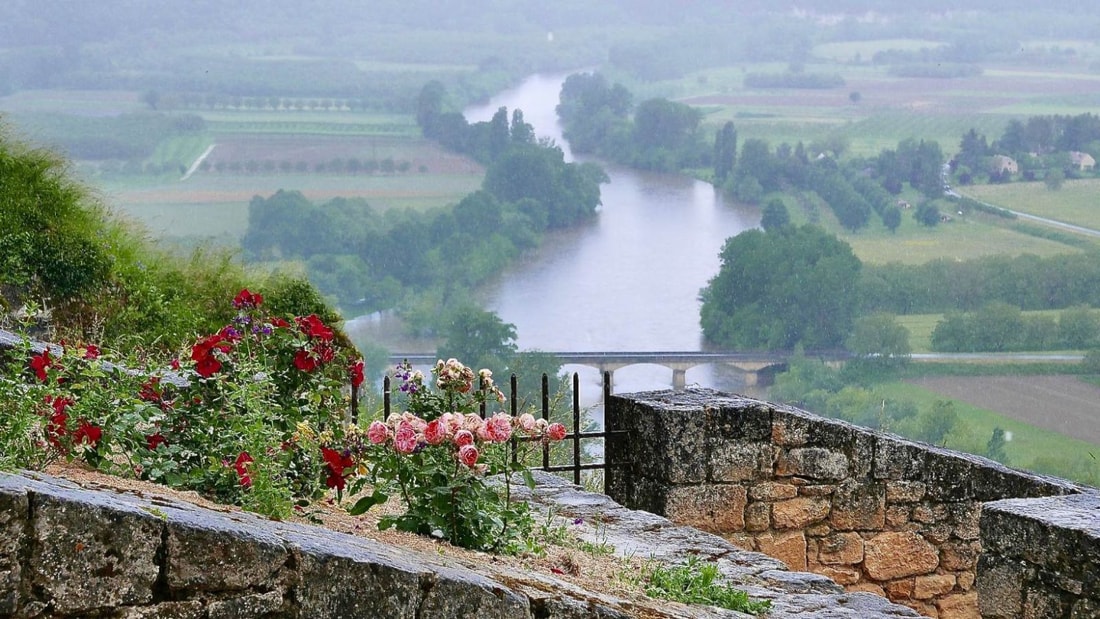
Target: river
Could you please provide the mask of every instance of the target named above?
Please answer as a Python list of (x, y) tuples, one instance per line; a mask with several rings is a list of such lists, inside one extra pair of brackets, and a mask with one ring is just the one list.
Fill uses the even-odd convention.
[[(719, 252), (726, 239), (759, 224), (759, 210), (723, 200), (711, 185), (684, 176), (644, 172), (601, 162), (612, 181), (602, 186), (602, 204), (595, 222), (551, 238), (537, 253), (509, 271), (489, 289), (487, 307), (497, 312), (501, 319), (516, 326), (519, 348), (549, 351), (702, 351), (698, 293), (719, 269)], [(554, 110), (565, 75), (534, 75), (516, 87), (464, 112), (470, 122), (489, 120), (500, 106), (521, 110), (539, 137), (553, 138), (572, 161)], [(615, 392), (669, 388), (672, 370), (653, 366), (633, 366), (615, 372)], [(738, 391), (742, 383), (735, 372), (702, 365), (686, 373), (688, 384)], [(568, 366), (568, 370), (581, 372), (584, 391), (598, 396), (598, 373), (588, 368)]]

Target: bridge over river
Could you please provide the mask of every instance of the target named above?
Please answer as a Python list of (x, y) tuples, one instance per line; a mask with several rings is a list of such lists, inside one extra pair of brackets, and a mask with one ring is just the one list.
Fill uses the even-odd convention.
[[(642, 364), (660, 365), (672, 370), (673, 389), (684, 389), (686, 382), (686, 371), (694, 367), (707, 364), (721, 364), (733, 367), (744, 373), (746, 386), (758, 384), (763, 376), (772, 377), (775, 373), (785, 370), (789, 360), (794, 354), (790, 352), (717, 352), (694, 351), (659, 351), (655, 352), (548, 352), (560, 361), (562, 365), (581, 365), (597, 368), (601, 374), (614, 371), (624, 367)], [(394, 354), (390, 356), (390, 363), (396, 364), (406, 360), (413, 365), (434, 365), (438, 358), (433, 354)], [(821, 359), (827, 363), (841, 363), (851, 357), (847, 351), (825, 351), (821, 352), (805, 352), (805, 356)]]

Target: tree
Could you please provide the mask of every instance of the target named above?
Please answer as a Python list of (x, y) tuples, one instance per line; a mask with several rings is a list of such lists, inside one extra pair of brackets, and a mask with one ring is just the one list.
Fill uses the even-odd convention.
[(1061, 168), (1051, 168), (1046, 174), (1044, 178), (1044, 183), (1047, 189), (1051, 191), (1058, 191), (1063, 187), (1065, 179), (1065, 174)]
[(800, 227), (789, 226), (768, 233), (758, 230), (749, 230), (727, 240), (721, 254), (721, 266), (719, 272), (702, 291), (701, 324), (707, 341), (734, 349), (790, 350), (799, 345), (811, 349), (839, 348), (851, 330), (857, 305), (856, 290), (861, 265), (849, 245), (815, 226), (805, 225)]
[(482, 310), (473, 306), (465, 306), (454, 311), (449, 321), (443, 328), (444, 341), (437, 350), (437, 356), (444, 359), (455, 358), (474, 368), (489, 368), (499, 371), (506, 367), (517, 350), (515, 325), (503, 322), (494, 312)]
[(897, 323), (894, 315), (879, 312), (871, 315), (862, 317), (856, 320), (852, 334), (847, 340), (846, 345), (851, 352), (875, 365), (892, 367), (905, 365), (909, 361), (910, 355), (909, 330)]
[(1083, 305), (1078, 305), (1063, 310), (1059, 316), (1058, 325), (1059, 337), (1066, 347), (1072, 349), (1087, 349), (1100, 343), (1100, 320), (1090, 307)]
[(849, 99), (853, 104), (857, 104), (861, 101), (862, 97), (861, 93), (858, 91), (853, 91), (849, 93)]
[(790, 219), (788, 211), (782, 200), (778, 198), (772, 198), (764, 208), (762, 212), (761, 223), (761, 227), (766, 231), (770, 231), (781, 228), (790, 224)]
[(525, 122), (522, 110), (518, 109), (513, 110), (510, 131), (512, 141), (519, 144), (533, 144), (535, 141), (535, 136), (533, 128), (530, 124)]
[(896, 233), (896, 229), (901, 225), (901, 210), (895, 205), (890, 205), (883, 210), (882, 215), (882, 219), (883, 223), (892, 233)]
[(161, 96), (159, 92), (155, 90), (149, 90), (142, 94), (142, 101), (148, 105), (151, 110), (157, 110), (161, 99)]
[(732, 122), (727, 121), (716, 135), (714, 149), (714, 173), (716, 184), (721, 186), (731, 175), (735, 167), (737, 151), (737, 133)]
[(921, 440), (934, 444), (944, 445), (946, 437), (954, 427), (958, 419), (958, 415), (953, 402), (948, 400), (937, 400), (930, 410), (920, 415), (917, 421), (917, 437)]
[(1006, 440), (1005, 431), (999, 427), (995, 427), (987, 444), (986, 449), (986, 457), (1007, 465)]
[(938, 207), (930, 202), (923, 202), (914, 210), (914, 218), (923, 225), (929, 227), (934, 227), (940, 223), (941, 217)]

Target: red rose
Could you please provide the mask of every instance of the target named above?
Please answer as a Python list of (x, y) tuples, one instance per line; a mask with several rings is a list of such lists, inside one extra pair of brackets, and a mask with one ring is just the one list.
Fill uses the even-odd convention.
[(317, 358), (306, 349), (300, 349), (295, 354), (293, 361), (295, 367), (304, 372), (309, 373), (315, 370), (319, 366)]
[(234, 308), (254, 308), (260, 306), (263, 301), (263, 296), (260, 294), (251, 292), (246, 288), (240, 291), (233, 301)]
[(156, 450), (158, 446), (163, 444), (167, 444), (166, 438), (158, 433), (156, 434), (146, 436), (147, 446), (150, 451)]
[(253, 458), (246, 452), (241, 452), (237, 457), (233, 466), (239, 478), (240, 484), (245, 487), (250, 487), (252, 483), (248, 470), (248, 463), (253, 462)]
[(73, 434), (73, 443), (78, 444), (86, 443), (90, 446), (94, 447), (97, 442), (102, 438), (102, 429), (96, 426), (91, 424), (85, 420), (80, 419), (78, 428)]
[(329, 341), (333, 339), (334, 335), (332, 330), (327, 326), (323, 322), (316, 314), (312, 314), (306, 317), (298, 317), (296, 320), (300, 330), (309, 337), (319, 339), (323, 341)]
[(35, 372), (37, 379), (41, 382), (46, 382), (48, 377), (47, 374), (46, 369), (53, 365), (48, 348), (40, 354), (32, 357), (29, 363), (30, 368)]
[(322, 454), (327, 466), (329, 472), (326, 481), (326, 486), (330, 488), (334, 488), (338, 490), (343, 490), (346, 485), (344, 470), (354, 467), (354, 460), (348, 455), (343, 454), (330, 448), (322, 447)]
[(356, 361), (349, 366), (349, 372), (351, 383), (354, 388), (358, 388), (364, 381), (364, 361), (361, 359)]
[(83, 358), (87, 360), (92, 360), (96, 359), (100, 356), (101, 352), (98, 346), (93, 344), (89, 344), (85, 349)]

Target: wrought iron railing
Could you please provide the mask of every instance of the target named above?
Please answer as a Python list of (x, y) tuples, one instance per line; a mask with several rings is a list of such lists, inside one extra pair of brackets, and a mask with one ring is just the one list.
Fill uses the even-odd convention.
[[(597, 440), (604, 441), (615, 432), (608, 432), (602, 423), (597, 431), (587, 430), (582, 426), (583, 412), (580, 402), (580, 387), (579, 374), (574, 372), (571, 376), (571, 404), (569, 415), (571, 423), (566, 423), (567, 431), (564, 441), (571, 446), (569, 462), (564, 464), (551, 462), (550, 444), (543, 442), (541, 446), (541, 461), (537, 468), (550, 472), (571, 472), (573, 483), (580, 485), (582, 481), (582, 471), (604, 471), (609, 466), (603, 454), (599, 458), (582, 448), (582, 442)], [(541, 374), (540, 412), (541, 418), (550, 422), (552, 414), (550, 380), (548, 374)], [(513, 417), (527, 411), (520, 411), (518, 379), (513, 373), (509, 378), (508, 411)], [(383, 416), (387, 417), (392, 413), (391, 378), (388, 374), (383, 379), (382, 388)], [(610, 396), (611, 372), (603, 372), (601, 403), (605, 408)], [(353, 392), (352, 421), (358, 423), (358, 392)], [(531, 439), (513, 437), (512, 456), (514, 463), (518, 455), (518, 441)], [(483, 418), (487, 415), (486, 405), (482, 403), (480, 413)]]

